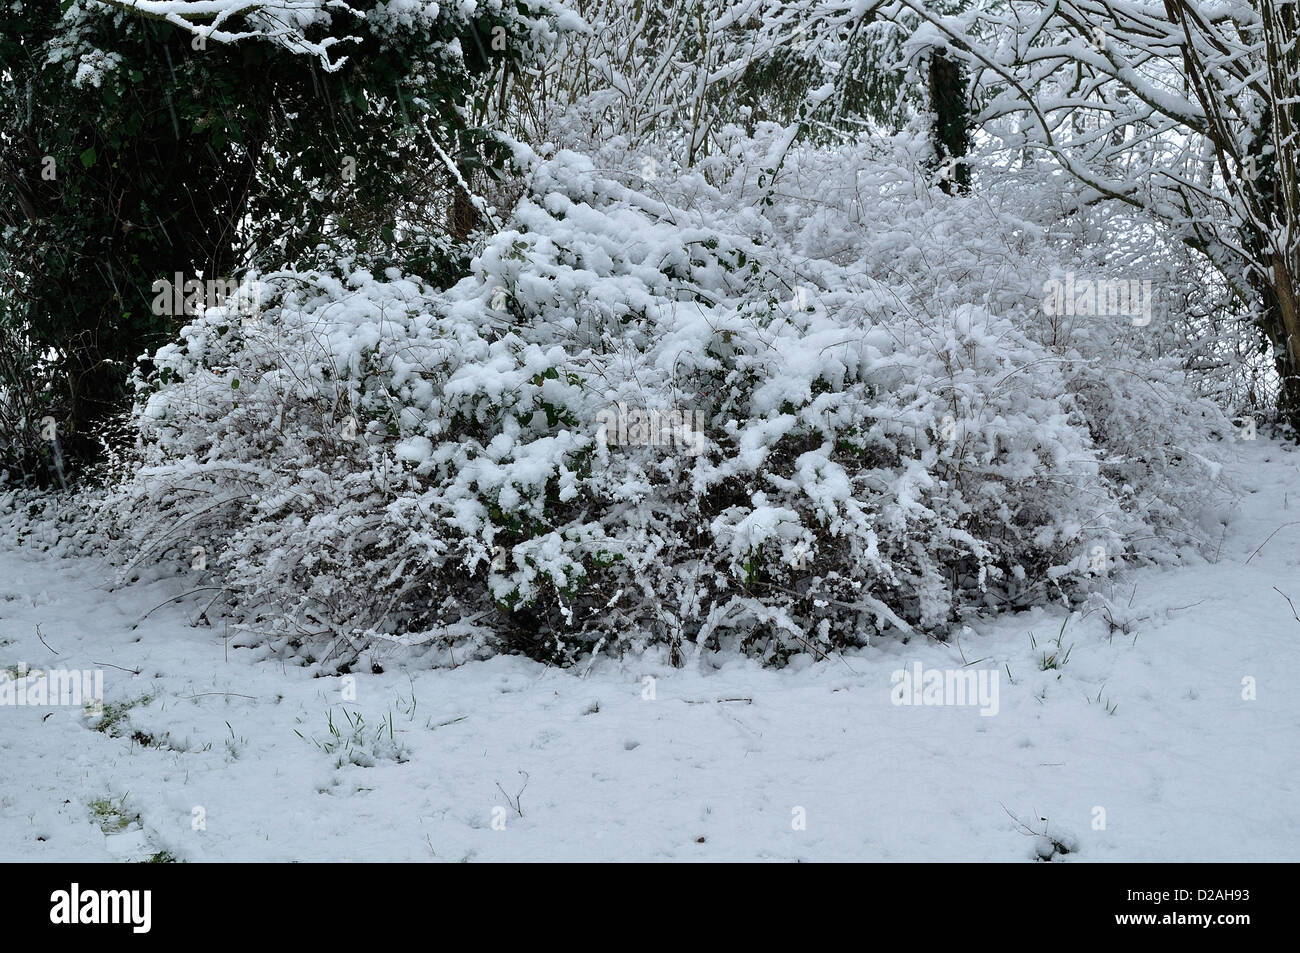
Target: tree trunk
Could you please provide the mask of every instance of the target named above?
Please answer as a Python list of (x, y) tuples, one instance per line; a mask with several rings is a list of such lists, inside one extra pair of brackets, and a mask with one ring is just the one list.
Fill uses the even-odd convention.
[(965, 71), (960, 63), (948, 57), (944, 51), (936, 48), (931, 52), (929, 60), (929, 96), (933, 113), (933, 139), (936, 156), (941, 168), (940, 186), (946, 194), (968, 193), (970, 186), (970, 170), (965, 161), (969, 147), (970, 117), (966, 99), (966, 80)]
[(1265, 332), (1274, 348), (1275, 364), (1280, 383), (1277, 412), (1300, 435), (1300, 315), (1297, 310), (1292, 274), (1281, 255), (1275, 254), (1272, 258), (1272, 282), (1260, 282), (1263, 287)]
[(453, 239), (458, 242), (465, 242), (479, 222), (479, 214), (465, 188), (455, 185), (451, 212), (450, 231)]

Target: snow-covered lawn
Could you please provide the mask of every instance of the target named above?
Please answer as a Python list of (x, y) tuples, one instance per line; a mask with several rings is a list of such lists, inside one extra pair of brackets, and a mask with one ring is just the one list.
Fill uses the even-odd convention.
[[(0, 550), (0, 666), (103, 671), (107, 711), (102, 720), (70, 706), (0, 705), (0, 860), (137, 860), (160, 855), (182, 860), (1030, 860), (1045, 854), (1067, 860), (1300, 860), (1300, 689), (1300, 624), (1283, 594), (1300, 603), (1300, 452), (1262, 440), (1241, 446), (1236, 469), (1248, 492), (1234, 511), (1217, 560), (1170, 570), (1141, 570), (1115, 579), (1109, 609), (1067, 618), (1063, 608), (1008, 617), (963, 635), (959, 644), (882, 642), (865, 651), (774, 671), (741, 659), (707, 657), (681, 671), (647, 659), (599, 660), (587, 670), (558, 670), (513, 657), (431, 671), (416, 658), (388, 654), (383, 674), (355, 676), (355, 701), (342, 700), (350, 685), (227, 643), (220, 628), (191, 627), (203, 594), (147, 612), (182, 590), (175, 580), (110, 590), (111, 569), (95, 560), (59, 560), (32, 544)], [(970, 705), (899, 705), (891, 700), (893, 673), (918, 663), (927, 669), (997, 671), (996, 715)]]

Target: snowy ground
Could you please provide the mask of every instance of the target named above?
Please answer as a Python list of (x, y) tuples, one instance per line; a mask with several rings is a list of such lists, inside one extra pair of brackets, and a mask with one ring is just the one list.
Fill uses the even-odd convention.
[[(342, 684), (225, 644), (222, 631), (188, 624), (201, 603), (171, 604), (132, 624), (179, 589), (174, 581), (108, 591), (109, 568), (92, 560), (59, 560), (32, 547), (0, 550), (0, 667), (103, 669), (108, 716), (101, 721), (69, 706), (0, 705), (0, 860), (137, 860), (162, 854), (181, 860), (1029, 860), (1064, 846), (1063, 860), (1300, 860), (1300, 690), (1300, 625), (1282, 592), (1300, 604), (1300, 453), (1262, 440), (1242, 446), (1239, 470), (1247, 492), (1232, 517), (1217, 562), (1132, 573), (1114, 581), (1112, 632), (1100, 612), (1073, 618), (1063, 632), (1060, 668), (1042, 668), (1065, 618), (1064, 610), (1030, 612), (966, 634), (958, 645), (885, 643), (858, 654), (774, 672), (737, 659), (677, 671), (659, 663), (600, 661), (587, 672), (555, 670), (512, 657), (431, 672), (390, 655), (385, 674), (356, 676), (356, 702), (340, 700)], [(1000, 673), (996, 716), (969, 707), (892, 704), (891, 674), (907, 665), (953, 670), (968, 662)], [(346, 745), (358, 714), (365, 723), (350, 754)]]

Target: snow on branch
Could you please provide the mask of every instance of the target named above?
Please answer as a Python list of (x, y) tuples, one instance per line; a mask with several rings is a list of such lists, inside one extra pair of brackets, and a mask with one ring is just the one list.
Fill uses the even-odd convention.
[[(361, 38), (353, 35), (329, 36), (317, 40), (309, 39), (307, 32), (311, 27), (329, 27), (334, 21), (332, 10), (347, 14), (363, 22), (366, 16), (343, 0), (98, 0), (98, 2), (129, 12), (164, 21), (204, 39), (220, 43), (233, 43), (247, 39), (270, 40), (293, 52), (317, 57), (327, 71), (337, 70), (348, 58), (342, 55), (331, 56), (331, 48), (341, 43), (356, 42)], [(222, 28), (238, 21), (241, 27)]]

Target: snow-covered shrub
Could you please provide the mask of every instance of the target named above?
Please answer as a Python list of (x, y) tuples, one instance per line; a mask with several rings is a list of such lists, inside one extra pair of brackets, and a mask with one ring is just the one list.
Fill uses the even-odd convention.
[[(742, 143), (709, 169), (639, 192), (575, 152), (532, 158), (529, 191), (459, 284), (443, 292), (392, 270), (380, 276), (341, 263), (335, 271), (266, 274), (260, 321), (212, 308), (156, 354), (140, 386), (141, 467), (104, 508), (146, 559), (167, 558), (219, 578), (247, 629), (305, 644), (314, 657), (350, 662), (375, 640), (459, 640), (564, 660), (583, 650), (667, 645), (674, 660), (705, 647), (736, 647), (769, 658), (859, 644), (885, 631), (943, 633), (967, 611), (1044, 600), (1114, 568), (1156, 526), (1133, 500), (1160, 498), (1162, 481), (1187, 478), (1196, 456), (1117, 471), (1111, 423), (1132, 412), (1132, 396), (1092, 394), (1084, 338), (1046, 343), (1033, 329), (1043, 270), (1018, 258), (1043, 244), (1028, 226), (993, 239), (969, 202), (954, 215), (898, 161), (837, 172), (832, 156), (781, 159), (772, 136)], [(840, 185), (859, 198), (839, 203)]]
[[(1219, 446), (1236, 433), (1220, 406), (1206, 395), (1222, 391), (1198, 369), (1206, 349), (1192, 313), (1204, 306), (1185, 278), (1198, 264), (1187, 248), (1161, 239), (1150, 220), (1115, 206), (1080, 207), (1070, 180), (994, 181), (971, 197), (948, 197), (933, 189), (924, 168), (927, 144), (922, 137), (904, 135), (835, 149), (794, 149), (784, 160), (764, 222), (771, 224), (770, 243), (788, 247), (791, 258), (824, 268), (829, 261), (843, 267), (835, 282), (851, 282), (860, 271), (884, 281), (913, 311), (940, 314), (970, 303), (1007, 318), (1058, 365), (1075, 420), (1086, 426), (1099, 455), (1102, 471), (1124, 496), (1123, 509), (1141, 518), (1132, 535), (1154, 534), (1138, 548), (1143, 556), (1173, 557), (1185, 544), (1218, 543), (1205, 535), (1199, 514), (1223, 487)], [(1095, 282), (1137, 280), (1150, 295), (1150, 314), (1052, 314), (1045, 306), (1046, 282), (1069, 275)], [(729, 161), (712, 171), (723, 183), (711, 199), (721, 209), (744, 195), (761, 194), (762, 165), (745, 159), (756, 150), (741, 138)], [(676, 185), (693, 196), (710, 195), (696, 176)], [(769, 129), (768, 137), (779, 141), (781, 130)]]

